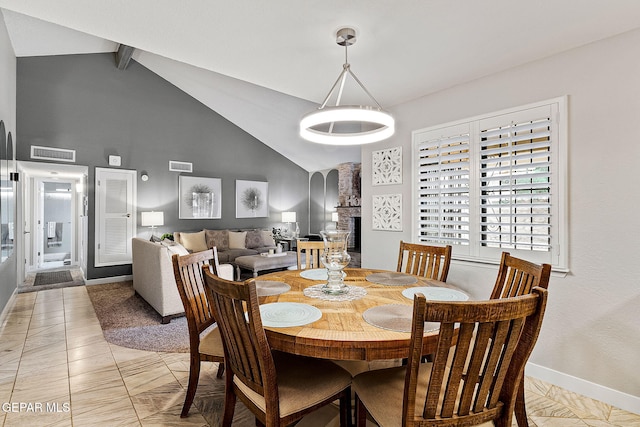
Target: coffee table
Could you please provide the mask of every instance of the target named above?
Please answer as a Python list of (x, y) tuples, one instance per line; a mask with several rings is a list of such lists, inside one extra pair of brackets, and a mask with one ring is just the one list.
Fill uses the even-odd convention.
[(271, 256), (255, 255), (250, 255), (237, 257), (234, 262), (237, 269), (237, 277), (240, 281), (240, 269), (252, 270), (253, 274), (253, 277), (257, 277), (259, 272), (262, 271), (297, 266), (297, 253), (292, 251), (288, 251), (281, 254), (276, 254)]

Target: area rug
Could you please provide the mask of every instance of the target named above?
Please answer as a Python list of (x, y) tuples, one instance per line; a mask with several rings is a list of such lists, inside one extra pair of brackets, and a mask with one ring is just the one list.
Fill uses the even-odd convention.
[[(18, 284), (17, 289), (17, 293), (22, 293), (35, 292), (77, 286), (84, 286), (85, 284), (83, 273), (81, 269), (77, 267), (65, 267), (52, 270), (35, 273), (28, 273), (23, 283)], [(36, 283), (36, 277), (40, 277), (40, 281), (42, 281), (43, 276), (49, 283), (42, 284), (42, 282)], [(59, 273), (63, 273), (64, 277), (60, 278)], [(70, 273), (71, 279), (66, 275)], [(59, 280), (66, 280), (61, 282), (56, 282)]]
[(161, 324), (161, 317), (144, 299), (134, 292), (132, 281), (87, 286), (87, 290), (102, 328), (105, 339), (110, 343), (133, 349), (162, 352), (189, 352), (189, 344), (188, 327), (185, 317), (173, 318), (169, 324)]
[(34, 285), (35, 286), (63, 283), (68, 282), (72, 282), (73, 278), (69, 270), (65, 270), (63, 271), (55, 271), (49, 272), (37, 273), (35, 278)]

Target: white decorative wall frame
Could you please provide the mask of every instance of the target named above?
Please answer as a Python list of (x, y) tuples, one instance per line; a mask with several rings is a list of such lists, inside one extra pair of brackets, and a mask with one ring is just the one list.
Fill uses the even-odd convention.
[(397, 147), (389, 149), (372, 151), (372, 185), (374, 186), (379, 185), (402, 184), (402, 147)]
[(184, 176), (179, 176), (179, 219), (221, 219), (221, 179), (215, 178)]
[(236, 218), (268, 217), (268, 182), (240, 180), (236, 180)]
[(373, 230), (398, 231), (402, 231), (402, 194), (392, 194), (390, 195), (373, 195), (373, 216), (372, 220), (373, 226)]

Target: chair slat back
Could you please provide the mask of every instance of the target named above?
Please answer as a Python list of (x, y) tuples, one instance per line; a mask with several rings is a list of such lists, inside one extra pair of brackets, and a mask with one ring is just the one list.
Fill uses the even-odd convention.
[[(275, 366), (261, 321), (258, 298), (254, 281), (240, 282), (228, 281), (205, 271), (205, 280), (207, 285), (212, 291), (213, 299), (219, 319), (218, 323), (223, 339), (225, 347), (225, 363), (239, 380), (254, 391), (264, 396), (267, 405), (268, 411), (277, 410), (278, 395), (276, 381)], [(270, 407), (276, 401), (276, 408)]]
[(212, 249), (183, 256), (173, 255), (172, 259), (174, 270), (174, 274), (179, 293), (184, 306), (190, 334), (199, 334), (215, 322), (215, 317), (213, 308), (209, 301), (211, 301), (207, 294), (210, 292), (205, 286), (201, 268), (206, 264), (210, 263), (213, 257)]
[[(512, 414), (520, 379), (524, 372), (524, 367), (538, 337), (547, 300), (547, 291), (537, 286), (530, 294), (514, 298), (485, 301), (455, 302), (426, 301), (422, 294), (417, 294), (414, 303), (414, 314), (409, 358), (407, 368), (403, 406), (404, 425), (436, 420), (445, 424), (447, 419), (465, 425), (475, 425)], [(417, 386), (421, 364), (421, 352), (425, 322), (440, 322), (439, 338), (432, 364), (423, 365), (422, 369), (431, 369), (422, 413), (416, 413)]]
[(491, 295), (491, 299), (505, 298), (528, 294), (534, 287), (538, 286), (547, 289), (548, 287), (551, 270), (550, 264), (536, 264), (519, 258), (513, 257), (507, 252), (503, 252), (497, 278)]
[(400, 249), (398, 259), (397, 272), (402, 272), (438, 280), (444, 282), (446, 282), (450, 265), (452, 248), (450, 245), (442, 247), (408, 243), (400, 240)]
[[(324, 249), (324, 241), (297, 241), (297, 265), (298, 269), (323, 268), (320, 264), (320, 255)], [(304, 254), (304, 260), (303, 257), (303, 252)]]

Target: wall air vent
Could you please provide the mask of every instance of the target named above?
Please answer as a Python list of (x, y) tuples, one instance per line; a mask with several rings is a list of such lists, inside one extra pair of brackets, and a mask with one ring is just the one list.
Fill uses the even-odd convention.
[(66, 162), (76, 162), (76, 150), (64, 149), (48, 147), (39, 146), (35, 146), (31, 145), (31, 159), (35, 159), (55, 161)]
[(193, 164), (189, 162), (171, 161), (169, 161), (169, 169), (170, 171), (179, 172), (185, 172), (192, 173), (193, 171)]

